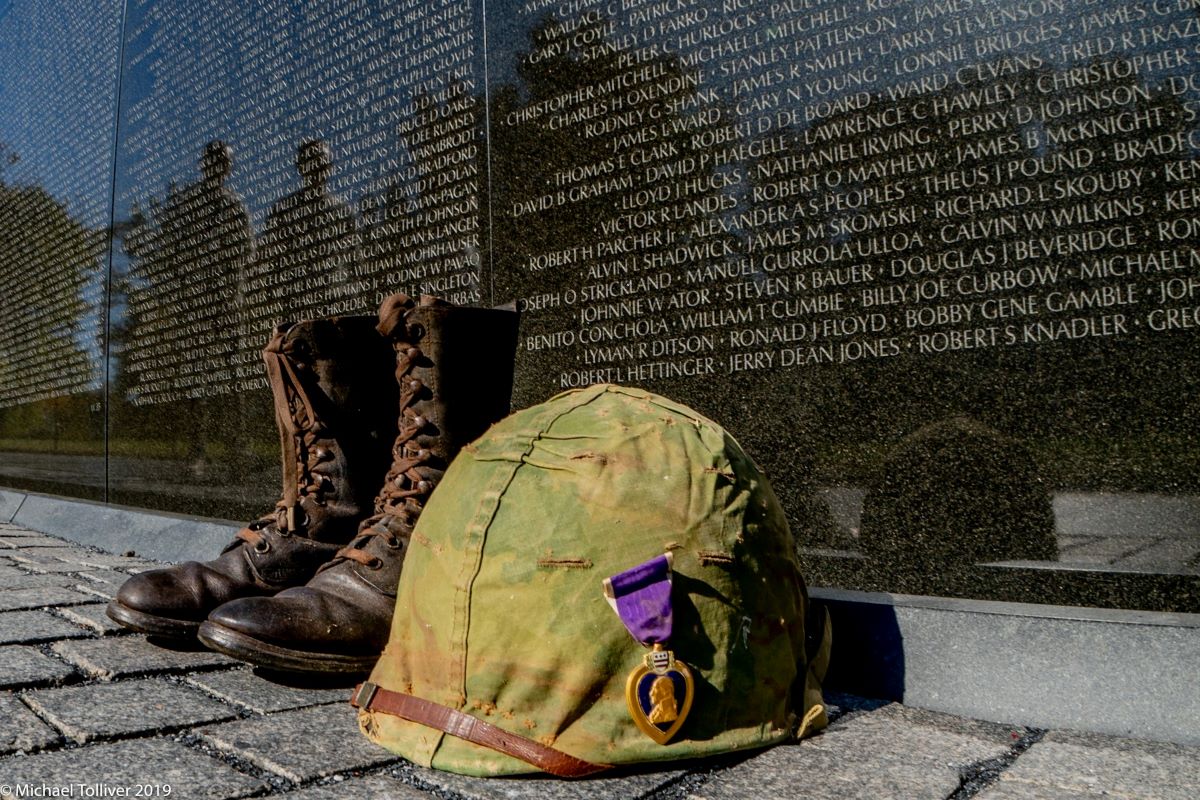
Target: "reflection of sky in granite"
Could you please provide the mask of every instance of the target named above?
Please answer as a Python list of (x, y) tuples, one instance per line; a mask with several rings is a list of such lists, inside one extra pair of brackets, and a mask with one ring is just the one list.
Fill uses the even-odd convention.
[(60, 4), (51, 2), (28, 2), (15, 9), (5, 0), (0, 5), (0, 141), (21, 159), (0, 169), (6, 183), (40, 186), (61, 202), (76, 219), (94, 228), (108, 223), (111, 193), (112, 161), (120, 15), (120, 4), (113, 0), (103, 0), (89, 5), (87, 13), (65, 13)]
[[(57, 2), (27, 2), (16, 8), (7, 0), (0, 3), (0, 145), (4, 146), (0, 176), (9, 184), (41, 187), (81, 224), (97, 230), (107, 226), (111, 213), (111, 190), (115, 121), (115, 90), (118, 70), (121, 5), (113, 0), (92, 3), (87, 13), (65, 13)], [(91, 363), (89, 389), (99, 389), (103, 376), (100, 333), (104, 330), (105, 263), (78, 265), (85, 279), (80, 298), (89, 312), (80, 320), (63, 320), (57, 335), (69, 334)]]
[[(330, 189), (353, 203), (391, 188), (411, 159), (396, 129), (398, 114), (410, 104), (411, 89), (396, 77), (405, 64), (404, 31), (379, 8), (345, 10), (336, 2), (298, 2), (251, 6), (225, 0), (201, 4), (186, 2), (130, 2), (128, 14), (116, 201), (119, 216), (129, 213), (131, 201), (162, 200), (171, 182), (180, 187), (197, 180), (200, 150), (210, 139), (224, 139), (234, 150), (234, 168), (227, 185), (244, 199), (257, 228), (262, 225), (271, 204), (300, 185), (294, 165), (296, 147), (305, 139), (320, 138), (331, 144), (335, 163)], [(347, 144), (367, 140), (375, 142), (368, 150), (347, 156)], [(451, 77), (442, 73), (436, 82), (443, 83)]]

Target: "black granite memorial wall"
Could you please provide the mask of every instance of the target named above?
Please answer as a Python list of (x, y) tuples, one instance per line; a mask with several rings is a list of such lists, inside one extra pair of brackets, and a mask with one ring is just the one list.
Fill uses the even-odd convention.
[(0, 1), (0, 288), (0, 452), (0, 483), (97, 499), (104, 497), (106, 483), (105, 412), (105, 291), (109, 249), (116, 86), (119, 67), (120, 4), (112, 0), (94, 3), (86, 15), (63, 15), (60, 4), (36, 1), (14, 4)]
[[(514, 406), (601, 380), (641, 386), (681, 399), (723, 423), (766, 469), (792, 520), (812, 582), (840, 587), (1186, 611), (1200, 607), (1200, 471), (1197, 464), (1200, 301), (1200, 4), (1194, 0), (849, 0), (500, 0), (492, 2), (292, 2), (255, 5), (140, 1), (109, 13), (108, 29), (58, 33), (82, 50), (69, 92), (45, 61), (24, 86), (6, 63), (0, 89), (32, 110), (0, 129), (6, 164), (0, 188), (74, 214), (79, 230), (45, 217), (5, 227), (0, 274), (36, 276), (0, 328), (0, 446), (12, 455), (3, 482), (209, 516), (246, 517), (274, 500), (276, 443), (258, 351), (280, 319), (371, 311), (380, 298), (398, 289), (486, 305), (518, 300), (523, 312)], [(33, 13), (0, 7), (0, 38), (45, 51), (51, 34), (29, 35)], [(38, 115), (59, 106), (88, 125), (82, 146), (77, 125), (49, 136)], [(23, 256), (22, 225), (60, 237)], [(82, 184), (98, 212), (71, 205)], [(33, 171), (22, 148), (50, 165)]]

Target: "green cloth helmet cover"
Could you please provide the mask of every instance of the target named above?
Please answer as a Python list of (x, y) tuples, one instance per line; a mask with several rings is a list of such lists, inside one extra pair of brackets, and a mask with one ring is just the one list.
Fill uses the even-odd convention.
[[(770, 485), (729, 434), (691, 409), (645, 391), (604, 384), (569, 392), (504, 419), (457, 456), (421, 515), (407, 553), (388, 645), (369, 679), (377, 686), (439, 703), (590, 762), (609, 764), (681, 759), (768, 745), (792, 736), (801, 714), (811, 711), (809, 730), (823, 726), (818, 678), (827, 660), (828, 637), (817, 664), (806, 664), (804, 635), (807, 598), (788, 525)], [(646, 648), (632, 637), (604, 598), (602, 580), (668, 551), (673, 554), (674, 635), (667, 646), (692, 669), (696, 694), (690, 714), (671, 742), (660, 746), (637, 728), (626, 706), (626, 676), (641, 663)], [(501, 775), (537, 771), (521, 760), (386, 713), (360, 711), (360, 727), (369, 738), (417, 764), (472, 775)]]

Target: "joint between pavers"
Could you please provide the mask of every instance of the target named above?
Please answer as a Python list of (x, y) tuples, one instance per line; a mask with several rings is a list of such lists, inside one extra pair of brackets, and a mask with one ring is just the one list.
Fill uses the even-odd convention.
[(255, 764), (242, 756), (219, 748), (209, 743), (196, 733), (187, 730), (173, 734), (172, 740), (196, 752), (223, 763), (240, 774), (263, 782), (271, 787), (269, 795), (296, 790), (299, 785), (283, 776)]
[(686, 772), (682, 775), (655, 788), (644, 796), (642, 800), (683, 800), (693, 794), (715, 776), (724, 771), (729, 766), (727, 764), (709, 768), (697, 768)]
[(948, 796), (946, 800), (966, 800), (978, 794), (985, 789), (999, 782), (1001, 775), (1006, 771), (1028, 750), (1035, 744), (1041, 741), (1048, 731), (1046, 729), (1026, 728), (1026, 733), (1018, 738), (1004, 755), (970, 764), (961, 769), (961, 785), (955, 792)]
[(29, 497), (28, 493), (23, 493), (17, 507), (7, 521), (9, 524), (15, 524), (14, 521), (19, 515)]
[(422, 792), (426, 792), (442, 800), (474, 800), (468, 796), (425, 780), (418, 776), (410, 762), (402, 761), (400, 763), (385, 765), (379, 769), (379, 774), (386, 774), (407, 786)]
[(28, 701), (25, 696), (27, 691), (36, 691), (40, 686), (11, 692), (13, 696), (37, 719), (56, 735), (56, 741), (47, 745), (33, 748), (27, 752), (48, 752), (61, 750), (75, 743), (32, 705)]

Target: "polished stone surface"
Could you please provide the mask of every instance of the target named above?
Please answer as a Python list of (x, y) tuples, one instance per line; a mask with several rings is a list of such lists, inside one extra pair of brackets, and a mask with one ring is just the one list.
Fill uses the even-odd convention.
[(1166, 737), (1200, 745), (1200, 693), (1196, 692), (1193, 666), (1200, 657), (1200, 614), (1143, 614), (1125, 611), (817, 590), (813, 593), (830, 609), (835, 637), (828, 686), (900, 700), (916, 706), (987, 719), (1002, 719), (1033, 727), (1089, 728), (1117, 736)]
[[(269, 394), (258, 352), (276, 321), (299, 316), (369, 312), (390, 291), (430, 292), (483, 306), (516, 300), (524, 310), (514, 405), (531, 405), (562, 389), (603, 380), (635, 384), (675, 397), (722, 422), (766, 470), (796, 530), (811, 583), (849, 588), (1160, 610), (1200, 610), (1200, 463), (1195, 459), (1200, 279), (1195, 56), (1186, 49), (1196, 11), (1187, 3), (955, 2), (704, 0), (693, 2), (386, 2), (350, 8), (330, 0), (302, 0), (279, 14), (233, 2), (102, 2), (84, 20), (58, 21), (50, 3), (28, 3), (0, 15), (0, 51), (21, 77), (0, 87), (0, 104), (22, 112), (0, 126), (0, 188), (13, 234), (0, 240), (0, 276), (10, 276), (10, 310), (0, 331), (0, 483), (211, 518), (249, 520), (273, 507), (279, 473)], [(97, 515), (93, 541), (121, 538), (126, 548), (173, 560), (188, 549), (184, 534), (162, 540), (118, 513)], [(0, 519), (24, 512), (13, 493), (0, 493)], [(961, 419), (957, 441), (929, 434)]]
[[(4, 3), (0, 20), (0, 105), (6, 109), (0, 128), (0, 271), (5, 287), (5, 304), (0, 313), (0, 450), (0, 481), (9, 486), (95, 498), (103, 498), (105, 414), (104, 403), (105, 282), (108, 264), (122, 6), (117, 0), (99, 0), (80, 14), (63, 15), (59, 4), (37, 0), (17, 5)], [(12, 467), (26, 456), (52, 460), (61, 456), (86, 459), (85, 466), (73, 473), (56, 469), (16, 470)]]
[[(242, 667), (213, 673), (206, 664), (176, 665), (180, 673), (145, 678), (124, 670), (107, 682), (76, 675), (72, 686), (55, 687), (42, 670), (49, 659), (35, 647), (0, 648), (0, 674), (26, 687), (0, 694), (0, 788), (0, 798), (32, 795), (28, 786), (102, 785), (112, 789), (147, 784), (180, 797), (289, 797), (325, 800), (342, 797), (571, 800), (575, 798), (638, 797), (647, 800), (748, 797), (813, 798), (928, 798), (955, 800), (973, 796), (1033, 800), (1102, 796), (1111, 782), (1121, 796), (1145, 799), (1196, 795), (1198, 747), (1054, 729), (1048, 731), (985, 721), (829, 691), (825, 697), (832, 722), (826, 731), (800, 743), (690, 762), (645, 765), (579, 782), (541, 777), (480, 779), (432, 771), (408, 763), (371, 743), (357, 731), (354, 712), (334, 690), (282, 686)], [(1098, 626), (1120, 617), (1125, 627), (1152, 626), (1171, 632), (1188, 627), (1186, 616), (1089, 609), (1068, 609), (1079, 626)], [(1162, 681), (1141, 684), (1148, 723), (1155, 708), (1179, 705), (1178, 699), (1162, 693)], [(119, 637), (142, 646), (125, 648), (125, 654), (148, 662), (150, 645), (138, 634)], [(56, 640), (51, 652), (63, 652), (90, 643), (107, 646), (110, 639)], [(993, 604), (1010, 616), (1039, 619), (1038, 607)], [(947, 598), (917, 598), (948, 609), (969, 602)], [(1050, 679), (1047, 672), (1034, 665), (1028, 687)], [(1103, 701), (1120, 692), (1096, 688)], [(61, 736), (40, 715), (69, 734)], [(210, 724), (213, 714), (229, 721)], [(1165, 727), (1151, 735), (1172, 735)]]

